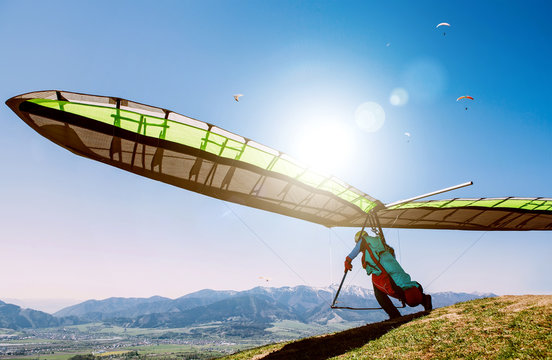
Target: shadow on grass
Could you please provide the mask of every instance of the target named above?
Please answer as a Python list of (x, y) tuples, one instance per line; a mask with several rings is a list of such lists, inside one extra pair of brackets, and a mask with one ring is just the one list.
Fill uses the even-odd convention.
[(318, 360), (326, 359), (343, 354), (355, 348), (361, 347), (368, 342), (376, 339), (382, 336), (391, 330), (400, 326), (414, 319), (427, 315), (429, 312), (419, 312), (398, 318), (377, 323), (370, 324), (360, 327), (333, 334), (320, 336), (297, 341), (286, 345), (279, 350), (268, 354), (262, 358), (263, 360), (288, 359), (295, 359)]

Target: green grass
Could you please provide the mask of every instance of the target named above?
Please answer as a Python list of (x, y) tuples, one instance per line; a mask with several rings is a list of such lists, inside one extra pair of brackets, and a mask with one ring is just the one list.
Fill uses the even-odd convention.
[(0, 328), (0, 336), (15, 335), (20, 335), (21, 333), (22, 332), (10, 329)]
[(126, 335), (130, 336), (149, 335), (162, 334), (170, 331), (173, 332), (180, 332), (185, 333), (190, 331), (186, 329), (163, 329), (141, 328), (128, 328), (117, 326), (106, 325), (102, 323), (90, 323), (87, 324), (68, 326), (65, 328), (71, 329), (75, 329), (81, 332), (92, 332), (98, 334)]
[(389, 332), (384, 336), (348, 353), (339, 356), (333, 359), (548, 359), (552, 357), (552, 306), (550, 301), (545, 305), (539, 307), (534, 300), (520, 306), (515, 297), (505, 297), (476, 300), (433, 311), (429, 316), (413, 321)]
[(86, 324), (85, 324), (65, 326), (65, 328), (70, 329), (75, 329), (79, 331), (84, 332), (88, 331), (91, 329), (96, 328), (100, 328), (104, 326), (103, 323), (88, 323)]
[(49, 343), (53, 343), (58, 342), (58, 340), (46, 339), (37, 338), (33, 338), (31, 339), (27, 339), (7, 340), (0, 340), (0, 343), (9, 344), (33, 344), (40, 343), (44, 344)]
[(58, 353), (54, 354), (36, 355), (31, 355), (16, 357), (18, 356), (10, 357), (12, 356), (5, 357), (5, 359), (16, 360), (16, 359), (27, 360), (33, 359), (34, 360), (67, 360), (72, 357), (79, 354), (84, 354), (81, 352), (76, 352), (74, 353)]
[(127, 349), (131, 350), (135, 350), (142, 354), (160, 353), (188, 352), (200, 349), (205, 348), (204, 346), (194, 345), (188, 345), (166, 344), (162, 344), (160, 345), (152, 345), (138, 346), (128, 347)]
[[(107, 353), (101, 353), (94, 356), (99, 360), (106, 358), (115, 359), (124, 358), (125, 352), (133, 351), (137, 351), (141, 358), (154, 359), (183, 359), (193, 357), (193, 355), (203, 358), (213, 358), (222, 356), (225, 352), (222, 348), (214, 345), (207, 345), (203, 346), (195, 345), (175, 345), (169, 344), (165, 345), (130, 346), (121, 348), (116, 350), (108, 350)], [(76, 355), (92, 354), (93, 349), (85, 350), (85, 349), (74, 352), (61, 353), (41, 355), (34, 355), (7, 357), (5, 358), (13, 360), (16, 359), (28, 360), (32, 359), (49, 360), (67, 360)], [(240, 347), (236, 346), (232, 351), (239, 351)]]
[[(379, 338), (368, 342), (362, 346), (332, 358), (341, 360), (356, 359), (525, 359), (552, 359), (552, 296), (506, 296), (495, 298), (479, 299), (432, 311), (429, 315), (416, 319), (390, 331)], [(259, 359), (270, 352), (279, 350), (288, 343), (279, 343), (247, 350), (222, 358), (228, 360)], [(308, 347), (303, 352), (308, 356)]]
[(281, 343), (277, 344), (273, 344), (246, 350), (227, 356), (223, 357), (217, 360), (240, 360), (251, 359), (258, 356), (262, 354), (267, 354), (273, 351), (275, 351), (280, 349), (288, 343)]

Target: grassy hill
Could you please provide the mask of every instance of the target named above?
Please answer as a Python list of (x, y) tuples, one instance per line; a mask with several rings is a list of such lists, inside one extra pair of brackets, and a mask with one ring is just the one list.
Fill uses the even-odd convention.
[(505, 296), (475, 300), (437, 309), (428, 314), (420, 313), (406, 316), (402, 318), (368, 325), (338, 333), (320, 336), (283, 344), (275, 344), (246, 351), (222, 358), (226, 360), (257, 359), (407, 359), (546, 359), (552, 358), (552, 295), (539, 296), (528, 295), (524, 296)]

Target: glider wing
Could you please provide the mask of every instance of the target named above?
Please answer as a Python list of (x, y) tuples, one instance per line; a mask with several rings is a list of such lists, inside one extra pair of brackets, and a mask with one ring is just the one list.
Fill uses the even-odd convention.
[[(434, 229), (463, 230), (480, 230), (484, 231), (503, 230), (521, 231), (526, 230), (552, 230), (552, 198), (520, 198), (506, 197), (504, 198), (457, 199), (412, 202), (395, 206), (385, 210), (378, 211), (378, 216), (382, 227), (393, 228)], [(362, 226), (362, 222), (357, 222), (356, 226)]]
[[(167, 110), (113, 97), (89, 95), (61, 91), (42, 91), (20, 95), (7, 100), (7, 105), (31, 127), (46, 138), (76, 154), (126, 170), (133, 173), (216, 198), (305, 220), (326, 226), (359, 227), (365, 223), (367, 213), (377, 205), (377, 200), (336, 178), (313, 171), (280, 152), (212, 125)], [(472, 230), (552, 230), (552, 199), (536, 198), (529, 199), (517, 198), (487, 199), (483, 198), (412, 202), (377, 211), (382, 227), (399, 228)]]
[(315, 172), (282, 153), (207, 123), (190, 118), (165, 109), (150, 106), (119, 98), (81, 94), (62, 91), (42, 91), (20, 95), (7, 100), (7, 105), (26, 123), (43, 136), (76, 154), (126, 170), (133, 173), (216, 198), (297, 218), (328, 226), (349, 226), (376, 206), (375, 199), (335, 178)]

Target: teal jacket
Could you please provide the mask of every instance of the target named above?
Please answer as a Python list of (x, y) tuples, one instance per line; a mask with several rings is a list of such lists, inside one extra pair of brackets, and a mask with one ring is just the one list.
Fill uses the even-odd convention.
[[(362, 248), (369, 247), (376, 259), (393, 280), (397, 286), (403, 289), (407, 289), (415, 286), (419, 286), (417, 282), (412, 281), (410, 275), (406, 273), (398, 262), (388, 249), (384, 245), (379, 237), (365, 236), (363, 239), (357, 242), (355, 247), (349, 255), (349, 258), (354, 259), (360, 253)], [(368, 274), (380, 275), (382, 272), (375, 261), (372, 258), (369, 251), (365, 250), (362, 255), (362, 260), (363, 266)], [(362, 242), (364, 242), (364, 246), (362, 246)]]

